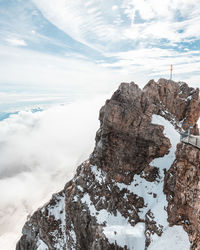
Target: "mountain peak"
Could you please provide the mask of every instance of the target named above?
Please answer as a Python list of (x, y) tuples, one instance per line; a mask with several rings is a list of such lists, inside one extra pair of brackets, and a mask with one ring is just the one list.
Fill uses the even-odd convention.
[[(150, 249), (160, 249), (161, 242), (168, 244), (166, 239), (169, 234), (173, 243), (178, 245), (178, 249), (189, 247), (188, 233), (190, 228), (198, 235), (198, 228), (194, 226), (188, 227), (178, 219), (182, 210), (178, 209), (180, 195), (178, 187), (180, 180), (177, 174), (177, 164), (180, 164), (179, 157), (180, 153), (183, 161), (185, 153), (190, 158), (189, 150), (191, 146), (181, 143), (179, 137), (179, 132), (187, 129), (192, 124), (196, 124), (200, 114), (200, 107), (199, 90), (191, 88), (185, 83), (177, 83), (170, 80), (161, 79), (156, 82), (152, 79), (142, 90), (134, 82), (128, 83), (122, 83), (112, 96), (101, 109), (99, 115), (100, 127), (96, 134), (96, 142), (94, 150), (88, 160), (82, 163), (77, 169), (75, 177), (67, 183), (63, 191), (54, 195), (49, 203), (34, 213), (26, 223), (23, 229), (23, 235), (17, 245), (17, 250), (32, 249), (114, 249), (135, 249), (139, 250)], [(198, 169), (199, 152), (191, 157), (192, 163), (187, 161), (182, 168), (188, 168), (191, 163), (194, 169)], [(188, 219), (191, 213), (195, 210), (195, 214), (189, 222), (194, 224), (197, 217), (198, 211), (191, 208), (181, 213)], [(189, 237), (192, 243), (199, 242), (193, 235)], [(185, 189), (187, 186), (187, 179), (185, 179)], [(177, 244), (177, 237), (181, 239)], [(175, 225), (184, 225), (179, 228)], [(170, 209), (175, 205), (176, 209)], [(194, 206), (197, 207), (197, 200)], [(188, 202), (187, 197), (184, 201)]]

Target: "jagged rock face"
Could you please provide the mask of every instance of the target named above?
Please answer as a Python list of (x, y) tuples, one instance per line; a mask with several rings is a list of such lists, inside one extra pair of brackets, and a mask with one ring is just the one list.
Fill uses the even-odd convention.
[(168, 209), (169, 221), (171, 225), (183, 225), (189, 236), (191, 243), (191, 249), (200, 249), (200, 189), (200, 151), (199, 149), (189, 145), (180, 143), (177, 148), (176, 156), (176, 160), (167, 173), (165, 179), (165, 186), (164, 190), (167, 196), (168, 204)]
[[(100, 128), (96, 135), (96, 143), (95, 148), (89, 159), (78, 167), (75, 177), (67, 184), (62, 192), (54, 195), (49, 203), (34, 213), (26, 223), (23, 229), (23, 235), (17, 245), (17, 250), (76, 249), (80, 250), (129, 249), (148, 249), (155, 234), (161, 236), (165, 225), (161, 223), (155, 212), (162, 207), (162, 213), (168, 215), (164, 210), (162, 191), (164, 175), (169, 162), (163, 161), (160, 166), (156, 161), (160, 157), (166, 158), (168, 153), (173, 160), (170, 140), (164, 134), (164, 126), (152, 124), (152, 115), (160, 115), (173, 124), (176, 128), (180, 129), (182, 120), (185, 125), (189, 121), (196, 123), (199, 116), (199, 92), (182, 83), (176, 83), (162, 79), (157, 82), (151, 81), (145, 86), (144, 90), (139, 89), (135, 83), (122, 83), (119, 88), (100, 110)], [(175, 167), (171, 168), (175, 179), (172, 179), (169, 171), (165, 180), (165, 191), (170, 204), (168, 192), (174, 192), (174, 202), (179, 200), (176, 196), (176, 174)], [(172, 217), (171, 224), (177, 224), (177, 218), (168, 206), (168, 214)], [(134, 235), (139, 233), (144, 236), (138, 238)], [(154, 203), (156, 209), (152, 209)], [(194, 154), (194, 159), (198, 156)], [(131, 234), (126, 233), (131, 230)]]
[(181, 120), (183, 124), (181, 124), (186, 131), (190, 125), (195, 125), (200, 115), (199, 91), (199, 89), (195, 89), (191, 88), (185, 83), (181, 82), (177, 83), (173, 81), (166, 81), (165, 79), (161, 79), (157, 82), (151, 80), (144, 88), (145, 94), (149, 96), (149, 98), (153, 99), (153, 103), (155, 104), (155, 109), (158, 110), (153, 112), (158, 113), (163, 113), (166, 119), (169, 119), (170, 114), (169, 116), (168, 111), (172, 115), (174, 115), (174, 118), (178, 124)]
[(96, 137), (96, 146), (91, 159), (92, 163), (101, 167), (106, 171), (112, 174), (112, 176), (116, 181), (120, 181), (130, 183), (134, 174), (136, 173), (140, 173), (154, 158), (161, 157), (167, 153), (170, 146), (170, 142), (163, 134), (163, 127), (151, 124), (152, 108), (150, 105), (145, 107), (142, 106), (143, 93), (135, 83), (127, 84), (122, 83), (111, 99), (107, 101), (105, 106), (100, 111), (100, 118), (101, 125)]

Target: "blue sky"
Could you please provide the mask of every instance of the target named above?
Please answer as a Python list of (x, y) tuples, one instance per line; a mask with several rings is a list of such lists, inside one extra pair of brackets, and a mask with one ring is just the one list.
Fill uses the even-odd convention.
[(70, 91), (75, 90), (90, 92), (105, 92), (116, 88), (121, 81), (134, 81), (142, 86), (151, 78), (169, 77), (170, 64), (174, 64), (174, 80), (187, 82), (194, 86), (198, 86), (200, 78), (199, 70), (200, 66), (200, 58), (199, 54), (200, 44), (199, 40), (200, 32), (200, 12), (198, 0), (167, 0), (163, 1), (149, 0), (97, 0), (18, 0), (0, 0), (0, 66), (1, 70), (0, 79), (1, 92), (20, 91), (26, 90), (39, 92), (47, 90), (60, 93), (64, 90)]

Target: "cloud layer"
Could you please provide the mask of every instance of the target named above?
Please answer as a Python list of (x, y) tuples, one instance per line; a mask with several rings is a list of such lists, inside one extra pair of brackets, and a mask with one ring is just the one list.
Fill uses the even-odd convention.
[(9, 250), (13, 249), (17, 239), (19, 239), (21, 230), (27, 215), (31, 213), (49, 199), (53, 193), (62, 189), (67, 181), (73, 177), (75, 169), (83, 160), (87, 159), (94, 146), (94, 140), (96, 131), (99, 125), (98, 120), (98, 112), (100, 108), (104, 103), (105, 97), (101, 97), (93, 100), (54, 107), (42, 112), (33, 113), (23, 111), (16, 115), (12, 115), (10, 118), (0, 122), (0, 152), (1, 156), (0, 161), (0, 195), (1, 199), (0, 208), (0, 244), (2, 250)]

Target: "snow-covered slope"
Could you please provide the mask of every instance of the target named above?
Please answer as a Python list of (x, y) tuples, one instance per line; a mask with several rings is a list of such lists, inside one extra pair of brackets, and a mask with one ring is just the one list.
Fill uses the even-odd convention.
[[(175, 155), (176, 147), (180, 140), (180, 135), (175, 129), (173, 125), (168, 121), (162, 117), (157, 115), (153, 115), (152, 119), (152, 123), (157, 124), (164, 126), (164, 135), (169, 138), (172, 146), (171, 146), (169, 154), (161, 158), (156, 159), (151, 162), (151, 165), (159, 168), (160, 178), (158, 185), (154, 184), (154, 190), (151, 191), (157, 193), (157, 200), (153, 204), (149, 203), (147, 204), (151, 204), (151, 210), (155, 217), (155, 221), (159, 224), (163, 226), (163, 234), (159, 238), (155, 233), (151, 238), (151, 243), (148, 249), (153, 250), (162, 249), (163, 245), (165, 250), (183, 250), (181, 249), (190, 250), (190, 244), (188, 236), (181, 226), (175, 226), (172, 228), (169, 227), (169, 223), (167, 221), (168, 216), (166, 210), (168, 204), (166, 198), (165, 194), (163, 193), (164, 175), (164, 169), (167, 170), (171, 167), (172, 164), (175, 159)], [(149, 188), (148, 189), (149, 192)]]

